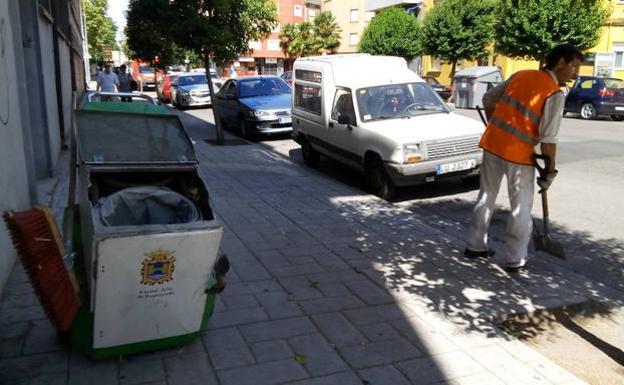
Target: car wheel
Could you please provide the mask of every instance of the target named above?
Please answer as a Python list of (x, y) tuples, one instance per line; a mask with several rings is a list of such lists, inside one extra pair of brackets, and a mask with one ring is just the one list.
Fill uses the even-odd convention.
[(580, 112), (580, 116), (584, 119), (588, 120), (593, 119), (595, 119), (597, 113), (596, 109), (592, 103), (584, 103), (581, 107)]
[(317, 166), (320, 159), (320, 155), (318, 151), (313, 148), (306, 138), (301, 145), (302, 154), (304, 162), (307, 166), (313, 168)]
[(180, 110), (185, 110), (187, 107), (180, 103), (179, 97), (180, 96), (176, 95), (176, 100), (175, 107)]
[(241, 119), (239, 126), (239, 133), (241, 137), (245, 139), (249, 139), (250, 138), (250, 134), (247, 125), (243, 119)]
[(368, 188), (371, 193), (385, 200), (390, 200), (395, 195), (396, 189), (383, 166), (380, 159), (375, 159), (365, 166), (365, 175)]
[(611, 115), (611, 119), (615, 121), (624, 121), (624, 115)]

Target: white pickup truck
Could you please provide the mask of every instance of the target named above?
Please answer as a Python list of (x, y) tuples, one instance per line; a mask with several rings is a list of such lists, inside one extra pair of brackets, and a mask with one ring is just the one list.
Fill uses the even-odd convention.
[(305, 164), (314, 167), (322, 154), (363, 171), (371, 192), (385, 199), (390, 199), (395, 191), (395, 187), (425, 183), (448, 177), (478, 177), (482, 154), (478, 144), (484, 128), (480, 122), (455, 114), (421, 78), (409, 69), (403, 58), (362, 54), (348, 54), (299, 58), (294, 65), (294, 71), (292, 103), (293, 137), (301, 146)]

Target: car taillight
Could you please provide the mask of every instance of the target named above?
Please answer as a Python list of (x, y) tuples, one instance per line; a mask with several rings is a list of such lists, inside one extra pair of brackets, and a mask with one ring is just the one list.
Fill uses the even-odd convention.
[(614, 96), (615, 94), (615, 93), (614, 89), (606, 88), (602, 88), (604, 89), (600, 89), (598, 92), (600, 96)]

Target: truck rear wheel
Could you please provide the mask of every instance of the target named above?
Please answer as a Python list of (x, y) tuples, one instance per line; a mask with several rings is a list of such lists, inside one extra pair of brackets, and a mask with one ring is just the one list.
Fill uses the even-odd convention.
[(306, 165), (313, 168), (317, 166), (320, 158), (319, 152), (314, 149), (311, 145), (307, 139), (304, 139), (301, 145), (303, 159)]
[(365, 164), (365, 175), (368, 188), (371, 193), (385, 200), (389, 200), (393, 198), (396, 192), (396, 187), (388, 175), (380, 159), (373, 159)]

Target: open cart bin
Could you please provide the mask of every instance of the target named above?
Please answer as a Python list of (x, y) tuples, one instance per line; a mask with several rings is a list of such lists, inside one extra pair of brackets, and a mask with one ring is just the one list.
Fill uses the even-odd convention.
[(81, 258), (84, 264), (85, 304), (74, 322), (72, 343), (95, 357), (109, 357), (175, 346), (185, 343), (196, 337), (205, 327), (212, 312), (219, 279), (224, 274), (223, 261), (217, 259), (223, 227), (215, 217), (209, 201), (208, 188), (201, 174), (192, 144), (177, 116), (161, 111), (146, 111), (144, 106), (135, 106), (131, 103), (99, 103), (98, 109), (88, 105), (76, 112), (78, 163), (79, 218), (81, 238)]

